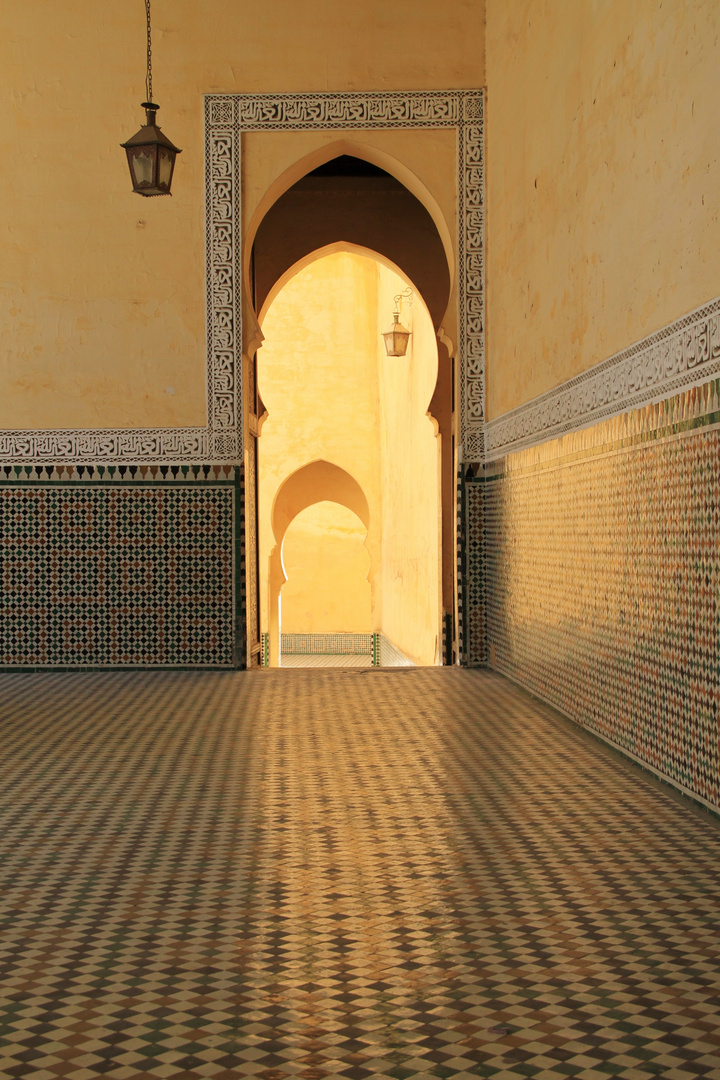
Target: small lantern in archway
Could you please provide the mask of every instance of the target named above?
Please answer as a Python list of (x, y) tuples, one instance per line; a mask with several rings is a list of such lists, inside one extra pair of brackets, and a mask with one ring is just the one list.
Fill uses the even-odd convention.
[(406, 355), (410, 332), (399, 322), (402, 306), (402, 301), (404, 297), (411, 300), (413, 293), (409, 287), (402, 293), (395, 296), (394, 300), (396, 309), (393, 315), (393, 324), (389, 331), (383, 333), (386, 352), (388, 356), (402, 356)]
[(145, 0), (147, 28), (147, 58), (146, 81), (147, 100), (141, 104), (146, 111), (146, 124), (128, 140), (121, 144), (126, 151), (134, 192), (146, 196), (169, 195), (176, 157), (181, 151), (165, 136), (157, 125), (155, 115), (159, 107), (152, 99), (151, 31), (150, 12), (150, 0)]

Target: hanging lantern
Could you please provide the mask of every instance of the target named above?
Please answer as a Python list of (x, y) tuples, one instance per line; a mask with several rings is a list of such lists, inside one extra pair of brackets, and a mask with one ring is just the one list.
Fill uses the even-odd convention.
[(387, 356), (404, 356), (406, 353), (410, 332), (399, 323), (400, 312), (393, 312), (393, 325), (390, 330), (382, 335), (384, 339)]
[(146, 111), (146, 124), (122, 145), (126, 152), (134, 191), (144, 196), (169, 195), (176, 157), (181, 151), (162, 132), (156, 123), (156, 113), (159, 107), (152, 99), (151, 33), (150, 12), (150, 0), (145, 0), (147, 28), (147, 57), (146, 84), (147, 100), (141, 105)]
[(388, 356), (402, 356), (406, 355), (410, 332), (399, 322), (403, 297), (407, 298), (411, 301), (413, 294), (411, 289), (407, 288), (403, 293), (394, 297), (396, 310), (393, 314), (393, 324), (389, 331), (383, 333), (386, 352)]
[(160, 106), (149, 101), (143, 103), (146, 113), (147, 122), (137, 133), (121, 145), (125, 148), (133, 186), (133, 191), (145, 196), (169, 195), (176, 156), (181, 152), (163, 133), (156, 123), (155, 114)]

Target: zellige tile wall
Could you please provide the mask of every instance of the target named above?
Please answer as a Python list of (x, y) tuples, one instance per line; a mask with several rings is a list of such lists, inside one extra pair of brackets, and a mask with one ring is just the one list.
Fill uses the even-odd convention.
[(281, 634), (281, 654), (297, 654), (301, 655), (314, 654), (371, 654), (373, 646), (373, 634), (335, 633), (319, 634)]
[[(487, 632), (490, 664), (556, 706), (576, 720), (715, 807), (720, 803), (720, 430), (719, 380), (656, 404), (493, 462), (483, 475), (466, 478), (467, 524), (470, 537), (485, 525)], [(485, 641), (473, 648), (472, 629), (485, 615), (478, 602), (468, 616), (470, 661), (480, 660)], [(482, 569), (478, 560), (470, 568), (470, 597)]]
[(229, 467), (63, 469), (5, 468), (0, 476), (0, 666), (13, 669), (123, 667), (128, 666), (235, 667), (242, 655), (242, 588), (238, 579), (241, 514), (238, 471)]

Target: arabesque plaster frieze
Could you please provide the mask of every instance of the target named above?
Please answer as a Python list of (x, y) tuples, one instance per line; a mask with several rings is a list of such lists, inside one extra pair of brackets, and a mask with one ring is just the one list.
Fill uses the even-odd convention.
[[(441, 91), (433, 92), (397, 92), (253, 95), (211, 95), (206, 98), (206, 128), (212, 140), (227, 137), (227, 155), (235, 153), (235, 173), (239, 174), (239, 132), (250, 131), (315, 129), (320, 130), (390, 128), (454, 128), (458, 138), (457, 221), (460, 391), (461, 437), (466, 460), (482, 460), (484, 453), (484, 239), (483, 104), (481, 91)], [(208, 177), (208, 191), (219, 184), (223, 187), (220, 198), (230, 207), (234, 201), (226, 180), (234, 172), (229, 161)], [(239, 302), (236, 294), (234, 349), (241, 340)], [(238, 292), (239, 252), (236, 247), (232, 278)], [(222, 262), (229, 276), (232, 260), (224, 253)], [(228, 314), (232, 305), (224, 304)]]
[(50, 430), (0, 431), (0, 461), (20, 464), (52, 462), (103, 463), (125, 462), (134, 463), (200, 463), (218, 460), (209, 451), (208, 431), (200, 428), (179, 428), (175, 429), (162, 429)]
[(710, 302), (537, 398), (489, 422), (486, 426), (486, 460), (491, 461), (517, 450), (529, 447), (594, 424), (611, 416), (660, 401), (681, 391), (706, 382), (720, 373), (720, 297)]

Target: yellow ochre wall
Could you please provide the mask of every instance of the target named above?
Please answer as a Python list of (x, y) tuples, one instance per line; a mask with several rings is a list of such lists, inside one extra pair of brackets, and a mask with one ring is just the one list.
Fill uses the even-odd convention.
[[(322, 0), (276, 0), (262, 7), (250, 0), (153, 0), (153, 93), (160, 106), (159, 123), (181, 149), (171, 198), (144, 199), (132, 193), (124, 154), (118, 145), (143, 123), (145, 33), (143, 0), (108, 4), (79, 0), (13, 0), (0, 6), (0, 79), (5, 89), (0, 117), (0, 384), (0, 428), (194, 426), (206, 423), (202, 94), (216, 92), (291, 92), (476, 87), (484, 82), (484, 4), (478, 0), (399, 0), (394, 4), (368, 0), (352, 5), (331, 5)], [(377, 132), (375, 141), (391, 152), (408, 144), (411, 166), (447, 208), (449, 234), (455, 234), (452, 216), (455, 182), (451, 133), (438, 133), (438, 155), (428, 145), (427, 132)], [(250, 145), (242, 179), (255, 204), (276, 177), (275, 166), (313, 149), (323, 134), (279, 133), (270, 138), (279, 161), (260, 161)]]
[(283, 546), (283, 564), (288, 579), (282, 588), (282, 632), (288, 634), (320, 634), (329, 632), (372, 633), (371, 600), (369, 580), (370, 558), (365, 544), (366, 528), (352, 511), (334, 502), (320, 502), (299, 513), (288, 527)]
[(711, 0), (488, 0), (486, 34), (487, 76), (487, 415), (491, 419), (555, 386), (720, 294), (720, 83), (718, 76), (720, 4)]
[[(282, 631), (287, 633), (382, 632), (415, 663), (436, 664), (440, 616), (440, 562), (439, 444), (433, 423), (426, 414), (437, 376), (437, 348), (431, 319), (420, 297), (403, 310), (403, 322), (412, 333), (406, 358), (387, 358), (381, 335), (392, 322), (393, 299), (408, 283), (390, 268), (357, 252), (334, 252), (303, 267), (278, 293), (263, 318), (264, 343), (258, 354), (258, 385), (268, 415), (262, 424), (259, 446), (261, 618), (263, 629), (273, 628), (268, 577), (273, 549), (279, 540), (272, 528), (273, 505), (281, 485), (302, 466), (321, 459), (345, 470), (361, 485), (369, 507), (368, 534), (349, 510), (323, 502), (300, 513), (286, 532), (283, 558), (287, 580), (282, 589)], [(357, 574), (363, 559), (358, 543), (363, 536), (368, 590), (360, 587)], [(332, 530), (321, 540), (326, 524)]]
[(441, 604), (439, 551), (441, 543), (440, 488), (440, 438), (435, 438), (436, 426), (426, 414), (437, 380), (437, 344), (428, 312), (418, 297), (403, 303), (401, 322), (411, 332), (406, 357), (386, 357), (381, 334), (389, 325), (387, 302), (398, 289), (397, 276), (379, 264), (379, 295), (388, 300), (378, 305), (377, 344), (380, 382), (382, 537), (382, 632), (414, 662), (426, 664), (439, 663)]

